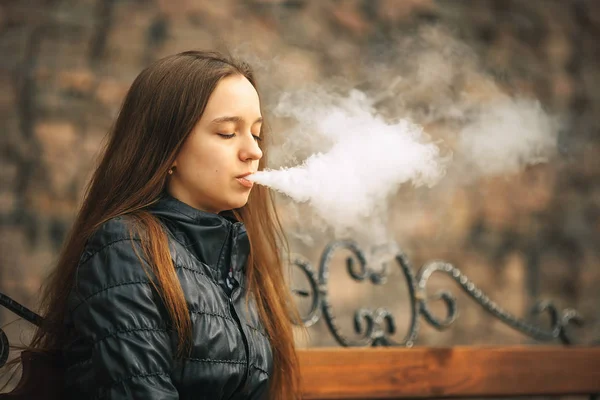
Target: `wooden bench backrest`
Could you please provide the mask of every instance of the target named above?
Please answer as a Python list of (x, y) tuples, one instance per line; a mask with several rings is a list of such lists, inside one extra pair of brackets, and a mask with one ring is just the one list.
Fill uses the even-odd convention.
[(301, 366), (305, 399), (375, 399), (512, 396), (537, 395), (575, 395), (600, 393), (600, 347), (569, 347), (534, 346), (522, 347), (509, 347), (393, 348), (341, 349), (312, 349), (300, 351)]

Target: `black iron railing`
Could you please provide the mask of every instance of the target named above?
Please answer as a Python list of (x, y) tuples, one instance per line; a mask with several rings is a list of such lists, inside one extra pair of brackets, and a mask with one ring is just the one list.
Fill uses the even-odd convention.
[[(406, 255), (399, 253), (395, 259), (407, 284), (410, 307), (410, 322), (408, 331), (402, 341), (395, 341), (391, 337), (396, 331), (395, 319), (391, 312), (384, 308), (371, 309), (360, 308), (354, 312), (354, 331), (360, 338), (356, 340), (349, 340), (342, 332), (336, 321), (334, 310), (330, 300), (328, 281), (331, 261), (334, 254), (339, 250), (348, 250), (352, 255), (346, 259), (347, 271), (351, 278), (358, 282), (369, 281), (373, 284), (380, 285), (386, 282), (389, 271), (389, 265), (377, 270), (368, 265), (365, 255), (353, 241), (335, 241), (328, 245), (321, 256), (318, 274), (306, 259), (298, 256), (294, 261), (295, 266), (301, 269), (309, 284), (311, 290), (293, 290), (298, 295), (312, 300), (310, 310), (303, 317), (303, 322), (307, 327), (313, 325), (323, 317), (332, 335), (341, 346), (413, 346), (418, 338), (421, 316), (429, 324), (439, 330), (448, 329), (457, 319), (457, 304), (455, 296), (447, 290), (439, 292), (430, 297), (427, 293), (427, 284), (431, 276), (436, 273), (444, 273), (453, 279), (463, 291), (487, 312), (512, 328), (538, 341), (546, 342), (558, 340), (564, 344), (574, 343), (566, 329), (571, 325), (582, 326), (583, 318), (573, 309), (560, 310), (549, 301), (539, 302), (532, 311), (532, 317), (546, 312), (550, 318), (550, 327), (544, 327), (517, 317), (506, 311), (488, 297), (456, 267), (444, 261), (433, 261), (426, 264), (415, 273)], [(435, 316), (428, 305), (432, 301), (441, 301), (445, 304), (447, 312), (445, 318), (441, 319)]]
[[(0, 305), (5, 307), (20, 317), (38, 326), (43, 322), (42, 317), (15, 301), (11, 298), (1, 293), (0, 294)], [(0, 328), (0, 367), (4, 366), (9, 356), (9, 341), (4, 331)]]

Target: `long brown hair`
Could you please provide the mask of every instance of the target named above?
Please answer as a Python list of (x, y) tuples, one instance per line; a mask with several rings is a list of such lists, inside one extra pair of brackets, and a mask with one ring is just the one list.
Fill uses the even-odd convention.
[[(187, 306), (170, 256), (167, 237), (158, 220), (143, 209), (158, 199), (165, 188), (168, 172), (182, 145), (203, 113), (209, 97), (221, 79), (236, 74), (244, 76), (256, 87), (255, 79), (248, 64), (214, 52), (189, 51), (161, 59), (142, 71), (133, 83), (126, 96), (119, 115), (112, 129), (102, 158), (90, 182), (81, 208), (63, 248), (58, 263), (46, 283), (41, 300), (41, 309), (46, 323), (35, 334), (31, 347), (42, 351), (59, 349), (65, 336), (63, 324), (67, 298), (72, 287), (78, 261), (87, 240), (98, 227), (111, 218), (122, 215), (129, 215), (146, 239), (143, 249), (157, 279), (156, 287), (166, 306), (179, 338), (179, 355), (188, 349), (191, 327)], [(299, 396), (299, 370), (292, 329), (293, 306), (284, 281), (279, 248), (285, 241), (270, 191), (258, 184), (251, 193), (247, 204), (234, 212), (247, 228), (251, 249), (247, 269), (248, 289), (256, 301), (258, 312), (270, 339), (274, 356), (274, 372), (271, 380), (270, 399), (293, 399)], [(266, 152), (263, 148), (264, 155), (258, 167), (263, 168), (266, 162)]]

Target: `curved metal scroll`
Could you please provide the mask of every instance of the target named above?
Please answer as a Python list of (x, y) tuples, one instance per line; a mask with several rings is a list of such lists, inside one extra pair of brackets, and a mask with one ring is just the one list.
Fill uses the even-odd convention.
[[(0, 294), (0, 305), (5, 307), (20, 317), (32, 323), (37, 326), (41, 325), (43, 318), (39, 315), (13, 300), (13, 299), (1, 293)], [(0, 368), (4, 366), (7, 361), (9, 354), (9, 344), (7, 336), (4, 331), (0, 328)]]
[[(385, 283), (389, 269), (387, 265), (376, 271), (369, 266), (363, 253), (353, 241), (334, 241), (325, 248), (321, 258), (317, 275), (309, 262), (301, 257), (297, 257), (293, 264), (303, 272), (310, 285), (310, 291), (302, 290), (294, 290), (299, 296), (312, 297), (310, 312), (302, 318), (304, 325), (308, 327), (316, 323), (322, 315), (332, 335), (341, 346), (413, 346), (418, 337), (420, 316), (429, 324), (440, 331), (446, 329), (454, 323), (457, 317), (457, 305), (455, 296), (450, 291), (441, 291), (432, 296), (427, 295), (427, 282), (434, 273), (439, 272), (446, 274), (458, 283), (459, 287), (487, 312), (512, 328), (538, 341), (549, 341), (558, 340), (564, 344), (574, 343), (566, 330), (571, 325), (582, 326), (583, 318), (574, 309), (566, 309), (561, 312), (550, 302), (538, 302), (533, 311), (534, 315), (546, 313), (550, 316), (550, 327), (546, 328), (517, 317), (503, 309), (480, 290), (457, 268), (451, 264), (443, 261), (433, 261), (426, 264), (415, 275), (407, 257), (401, 253), (396, 255), (395, 260), (400, 268), (408, 289), (410, 308), (410, 326), (402, 341), (398, 342), (390, 337), (395, 334), (396, 324), (393, 314), (384, 308), (371, 309), (361, 308), (355, 311), (354, 320), (354, 331), (359, 337), (358, 341), (348, 339), (336, 323), (336, 318), (330, 299), (328, 284), (330, 265), (334, 253), (341, 249), (350, 251), (351, 256), (346, 259), (348, 273), (353, 280), (360, 282), (368, 280), (377, 285)], [(447, 311), (444, 319), (437, 318), (429, 309), (429, 301), (444, 301)]]

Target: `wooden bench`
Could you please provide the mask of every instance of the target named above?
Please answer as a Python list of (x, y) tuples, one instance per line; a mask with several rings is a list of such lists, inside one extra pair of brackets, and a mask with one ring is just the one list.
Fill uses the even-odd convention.
[[(560, 310), (549, 301), (539, 302), (532, 311), (534, 315), (544, 313), (550, 317), (550, 327), (544, 327), (511, 314), (489, 298), (454, 265), (439, 260), (428, 262), (415, 272), (406, 255), (399, 253), (395, 258), (406, 281), (410, 302), (410, 328), (401, 344), (391, 339), (394, 329), (393, 317), (385, 310), (357, 310), (355, 314), (356, 332), (362, 339), (357, 341), (346, 338), (338, 326), (328, 292), (328, 277), (333, 253), (342, 250), (350, 254), (346, 259), (346, 269), (356, 282), (385, 283), (386, 270), (370, 268), (363, 252), (352, 241), (337, 241), (329, 244), (323, 251), (317, 271), (308, 260), (298, 257), (294, 263), (302, 270), (309, 283), (310, 290), (296, 290), (299, 295), (312, 298), (312, 308), (303, 321), (309, 326), (323, 317), (336, 341), (345, 348), (308, 349), (300, 352), (303, 386), (306, 399), (366, 399), (504, 397), (553, 395), (586, 395), (597, 396), (600, 392), (600, 346), (572, 346), (568, 325), (582, 325), (583, 319), (574, 309)], [(446, 348), (416, 347), (420, 319), (439, 330), (443, 330), (452, 326), (458, 316), (456, 299), (449, 291), (443, 291), (431, 296), (427, 293), (427, 281), (435, 273), (445, 274), (478, 305), (491, 315), (517, 331), (540, 342), (559, 341), (568, 346), (552, 345), (485, 347), (460, 346)], [(444, 318), (436, 317), (430, 309), (429, 301), (442, 300), (447, 312)], [(389, 347), (357, 347), (353, 346), (393, 346)]]
[(322, 349), (305, 350), (300, 352), (302, 375), (305, 399), (399, 399), (404, 398), (501, 397), (552, 395), (598, 395), (600, 391), (600, 347), (520, 346), (496, 347), (466, 347), (443, 348), (418, 347), (410, 348)]

